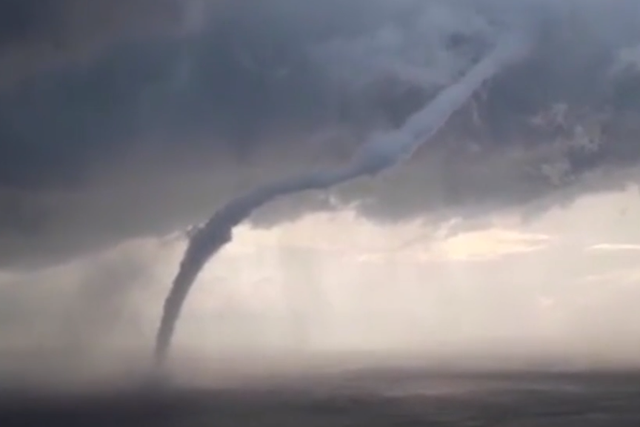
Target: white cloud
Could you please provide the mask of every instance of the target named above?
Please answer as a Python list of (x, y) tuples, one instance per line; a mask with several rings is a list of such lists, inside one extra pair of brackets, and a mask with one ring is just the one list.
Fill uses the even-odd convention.
[(630, 251), (640, 251), (640, 244), (631, 244), (609, 243), (599, 243), (601, 244), (596, 244), (589, 247), (586, 250), (590, 252), (607, 252)]
[(488, 229), (461, 234), (437, 243), (433, 247), (433, 253), (445, 260), (471, 261), (492, 260), (511, 255), (536, 251), (545, 249), (553, 239), (549, 236), (504, 229)]

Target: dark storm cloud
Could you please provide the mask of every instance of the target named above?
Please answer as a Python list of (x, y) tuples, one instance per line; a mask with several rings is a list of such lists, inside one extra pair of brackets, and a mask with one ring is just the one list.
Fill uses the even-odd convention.
[[(82, 2), (1, 1), (0, 61), (4, 64), (0, 84), (0, 265), (11, 266), (57, 261), (134, 236), (165, 233), (199, 220), (237, 193), (313, 164), (344, 161), (368, 129), (397, 124), (438, 90), (438, 85), (422, 89), (363, 64), (375, 76), (369, 85), (355, 84), (336, 75), (344, 63), (315, 54), (329, 41), (376, 40), (385, 24), (395, 23), (395, 29), (418, 28), (439, 53), (471, 63), (479, 58), (494, 35), (483, 31), (517, 15), (521, 9), (506, 1), (465, 2), (301, 1), (281, 0), (237, 2), (136, 1)], [(362, 213), (379, 220), (394, 220), (451, 210), (479, 213), (499, 207), (525, 204), (577, 183), (584, 174), (634, 166), (640, 157), (637, 123), (639, 74), (629, 66), (611, 75), (618, 50), (640, 44), (637, 6), (631, 0), (606, 6), (593, 1), (556, 3), (539, 0), (525, 2), (529, 12), (545, 11), (544, 27), (535, 56), (491, 82), (412, 163), (373, 182), (360, 181), (335, 190), (333, 199), (313, 194), (286, 200), (262, 214), (259, 220), (273, 222), (334, 205), (357, 203)], [(423, 39), (410, 40), (416, 35), (404, 35), (400, 57), (421, 53)], [(438, 3), (450, 12), (424, 11), (425, 5)], [(593, 136), (581, 145), (570, 143), (582, 132)], [(565, 111), (536, 122), (533, 118), (553, 111)], [(443, 16), (432, 23), (428, 17), (437, 12)], [(551, 108), (566, 103), (566, 110)]]

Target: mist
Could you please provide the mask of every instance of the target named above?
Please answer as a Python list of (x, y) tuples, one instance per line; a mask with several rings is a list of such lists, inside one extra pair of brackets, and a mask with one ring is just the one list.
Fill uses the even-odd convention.
[[(262, 233), (246, 230), (235, 244), (206, 270), (186, 308), (184, 322), (198, 327), (199, 332), (178, 332), (177, 348), (196, 338), (212, 357), (222, 352), (217, 338), (221, 335), (239, 348), (257, 345), (302, 357), (356, 354), (363, 364), (386, 359), (444, 367), (585, 369), (601, 367), (636, 367), (639, 342), (635, 301), (638, 294), (636, 270), (637, 254), (622, 245), (623, 241), (635, 241), (628, 233), (623, 240), (615, 228), (633, 228), (633, 212), (621, 217), (621, 209), (639, 209), (634, 192), (581, 201), (573, 207), (544, 216), (538, 223), (522, 225), (507, 214), (494, 218), (490, 227), (441, 239), (419, 224), (381, 228), (348, 215), (335, 217), (311, 217), (281, 229)], [(215, 320), (212, 333), (198, 307), (212, 304), (215, 311), (230, 311), (226, 320)], [(597, 241), (618, 242), (621, 249), (598, 252)], [(606, 219), (617, 225), (583, 233), (592, 220), (604, 225)], [(350, 242), (342, 244), (322, 242), (343, 234), (349, 229)], [(427, 237), (407, 247), (402, 244), (421, 233)], [(245, 257), (251, 258), (252, 273), (243, 268)], [(562, 234), (553, 229), (560, 217), (563, 221)], [(594, 206), (605, 204), (594, 216)]]
[[(414, 366), (437, 370), (458, 369), (478, 370), (636, 368), (640, 339), (636, 302), (640, 296), (637, 241), (635, 219), (640, 210), (636, 188), (628, 191), (580, 199), (576, 204), (547, 213), (535, 221), (524, 223), (507, 211), (495, 215), (480, 229), (450, 233), (443, 225), (417, 222), (381, 226), (350, 212), (311, 215), (271, 229), (240, 227), (233, 242), (204, 270), (186, 305), (168, 368), (183, 382), (214, 385), (238, 379), (307, 374), (358, 367)], [(161, 304), (186, 242), (180, 236), (130, 241), (108, 251), (42, 272), (16, 274), (2, 277), (3, 326), (0, 370), (5, 386), (107, 386), (139, 377), (147, 368)], [(348, 241), (338, 238), (348, 232)]]
[(94, 378), (105, 369), (113, 369), (111, 357), (120, 354), (129, 354), (146, 340), (144, 319), (155, 313), (147, 308), (145, 302), (150, 292), (149, 283), (154, 280), (156, 256), (163, 253), (163, 246), (154, 240), (150, 242), (135, 241), (120, 245), (102, 253), (92, 255), (48, 269), (29, 272), (7, 273), (0, 276), (0, 287), (2, 320), (0, 376), (4, 387), (21, 386), (58, 385)]

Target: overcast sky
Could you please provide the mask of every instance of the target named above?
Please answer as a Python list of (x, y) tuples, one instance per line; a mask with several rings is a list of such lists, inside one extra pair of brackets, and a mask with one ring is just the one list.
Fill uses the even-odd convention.
[[(499, 39), (503, 27), (532, 28), (537, 46), (526, 61), (491, 80), (411, 162), (373, 179), (362, 179), (326, 192), (298, 195), (266, 207), (236, 233), (236, 240), (208, 267), (190, 301), (180, 342), (188, 348), (248, 345), (352, 349), (391, 347), (433, 349), (539, 346), (550, 353), (625, 359), (640, 347), (634, 308), (640, 252), (638, 183), (640, 87), (640, 8), (635, 1), (409, 1), (355, 0), (230, 2), (225, 0), (31, 1), (4, 1), (0, 6), (0, 240), (1, 317), (7, 319), (7, 343), (40, 343), (44, 334), (78, 349), (94, 348), (97, 335), (150, 341), (161, 303), (184, 246), (181, 232), (239, 193), (310, 167), (341, 165), (373, 131), (393, 127), (466, 71)], [(255, 313), (277, 320), (256, 320)]]

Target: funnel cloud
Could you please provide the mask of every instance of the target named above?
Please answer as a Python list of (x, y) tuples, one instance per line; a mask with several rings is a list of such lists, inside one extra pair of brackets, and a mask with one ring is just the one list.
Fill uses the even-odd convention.
[(528, 45), (520, 34), (508, 35), (488, 57), (481, 61), (458, 82), (442, 91), (432, 102), (408, 118), (404, 125), (395, 131), (379, 135), (365, 145), (345, 169), (334, 172), (321, 172), (285, 181), (257, 189), (245, 196), (234, 200), (220, 210), (192, 237), (169, 295), (166, 300), (156, 345), (156, 358), (159, 363), (164, 362), (182, 305), (195, 279), (207, 260), (231, 240), (231, 229), (247, 218), (256, 209), (279, 196), (314, 189), (325, 189), (361, 176), (374, 175), (395, 165), (404, 158), (409, 158), (422, 144), (426, 142), (446, 123), (447, 119), (467, 101), (483, 82), (490, 78), (507, 66), (526, 55)]

